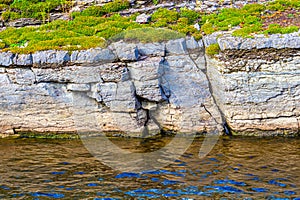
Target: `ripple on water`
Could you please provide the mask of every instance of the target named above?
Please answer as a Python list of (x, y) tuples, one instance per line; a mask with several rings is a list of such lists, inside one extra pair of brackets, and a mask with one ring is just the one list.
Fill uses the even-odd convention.
[(244, 193), (244, 191), (240, 189), (230, 186), (206, 186), (203, 188), (208, 189), (214, 189), (212, 190), (208, 190), (208, 192), (217, 193), (222, 193), (220, 194), (225, 193)]
[(56, 199), (59, 198), (64, 198), (65, 196), (64, 194), (56, 193), (51, 193), (39, 192), (35, 192), (30, 194), (32, 195), (30, 196), (37, 197), (47, 197)]

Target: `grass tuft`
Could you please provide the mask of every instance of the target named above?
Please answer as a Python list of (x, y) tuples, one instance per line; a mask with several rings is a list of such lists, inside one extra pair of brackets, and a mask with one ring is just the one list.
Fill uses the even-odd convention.
[(205, 51), (207, 55), (212, 56), (213, 56), (219, 53), (220, 52), (220, 48), (218, 44), (216, 43), (217, 44), (212, 44), (207, 47), (206, 47)]

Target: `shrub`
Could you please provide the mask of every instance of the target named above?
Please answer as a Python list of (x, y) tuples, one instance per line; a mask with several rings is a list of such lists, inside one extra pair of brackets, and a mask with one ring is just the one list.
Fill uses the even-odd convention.
[(190, 10), (186, 8), (181, 8), (180, 10), (179, 17), (187, 18), (188, 19), (188, 23), (191, 24), (195, 22), (200, 16), (201, 15), (197, 12), (192, 10)]
[(201, 26), (201, 31), (203, 31), (206, 35), (207, 33), (207, 35), (212, 33), (216, 31), (216, 29), (214, 28), (212, 23), (208, 22), (204, 24)]
[(260, 18), (256, 16), (248, 15), (250, 16), (245, 17), (244, 21), (244, 25), (257, 24), (258, 25), (262, 23), (262, 22), (261, 18)]
[(4, 47), (6, 46), (4, 42), (0, 42), (0, 49), (6, 48)]
[(124, 10), (130, 7), (129, 1), (125, 0), (115, 0), (115, 1), (105, 4), (102, 8), (104, 12), (108, 13), (122, 11), (120, 10)]
[(213, 44), (209, 45), (208, 47), (206, 47), (205, 51), (207, 55), (212, 56), (213, 56), (219, 53), (220, 52), (220, 48), (218, 44)]
[(20, 14), (15, 12), (10, 11), (7, 11), (3, 12), (1, 16), (2, 16), (2, 19), (6, 21), (9, 20), (14, 20), (20, 18)]
[(266, 34), (272, 34), (281, 33), (281, 26), (278, 24), (271, 24), (267, 27), (269, 28), (263, 32)]
[(158, 21), (156, 21), (156, 22), (151, 24), (152, 27), (156, 27), (157, 28), (162, 27), (160, 28), (167, 27), (168, 27), (168, 20), (166, 19), (162, 19)]
[(11, 51), (15, 53), (24, 53), (22, 54), (28, 53), (32, 53), (38, 51), (53, 49), (62, 50), (71, 50), (86, 49), (96, 47), (105, 47), (106, 43), (104, 39), (96, 36), (91, 36), (93, 37), (83, 37), (65, 38), (61, 38), (36, 42), (29, 42), (28, 46), (24, 48), (13, 47), (6, 49)]
[(219, 14), (214, 13), (207, 16), (203, 16), (202, 19), (203, 26), (202, 31), (207, 34), (210, 34), (215, 31), (220, 30), (227, 30), (242, 23), (246, 15), (246, 11), (241, 10), (233, 8), (226, 8), (221, 10)]
[(0, 10), (3, 11), (9, 8), (9, 6), (5, 4), (0, 4)]
[(300, 7), (300, 3), (299, 0), (275, 0), (274, 4), (280, 4), (285, 7), (298, 8)]
[(10, 8), (16, 11), (20, 12), (20, 17), (33, 18), (42, 19), (44, 20), (48, 15), (51, 11), (60, 6), (61, 8), (65, 8), (69, 6), (67, 0), (46, 0), (42, 1), (28, 0), (15, 0), (10, 6)]
[(189, 25), (188, 19), (186, 18), (179, 18), (176, 24), (173, 24), (168, 27), (180, 33), (182, 33), (186, 35), (194, 36), (196, 40), (197, 40), (201, 39), (202, 35), (193, 25)]
[(159, 3), (159, 0), (152, 0), (153, 4), (156, 5)]
[(300, 29), (299, 28), (298, 26), (289, 26), (287, 27), (283, 27), (281, 31), (282, 34), (286, 34), (296, 32)]
[(123, 0), (115, 0), (115, 1), (108, 3), (103, 6), (93, 6), (89, 7), (82, 12), (81, 15), (84, 16), (94, 16), (98, 17), (108, 13), (116, 12), (129, 8), (130, 4), (129, 5), (129, 1)]
[(82, 11), (80, 15), (83, 16), (93, 16), (97, 17), (99, 16), (103, 16), (105, 13), (102, 8), (101, 6), (91, 6)]
[(175, 10), (169, 10), (165, 8), (160, 8), (152, 14), (151, 19), (152, 22), (157, 22), (161, 20), (165, 21), (167, 23), (173, 23), (177, 21), (178, 17), (178, 12)]

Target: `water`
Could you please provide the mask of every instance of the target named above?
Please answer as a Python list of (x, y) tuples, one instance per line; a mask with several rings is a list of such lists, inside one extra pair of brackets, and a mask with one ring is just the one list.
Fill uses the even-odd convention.
[[(7, 139), (0, 139), (0, 199), (60, 199), (148, 199), (152, 198), (163, 199), (260, 199), (300, 199), (300, 138), (221, 138), (210, 154), (202, 159), (198, 159), (198, 152), (201, 145), (202, 139), (197, 139), (183, 156), (179, 158), (172, 164), (162, 169), (140, 173), (116, 171), (104, 165), (90, 154), (79, 140)], [(133, 139), (112, 139), (114, 143), (125, 149), (129, 149), (133, 151), (150, 151), (158, 148), (169, 140), (168, 137), (155, 140), (143, 141), (143, 147), (141, 147), (141, 140)]]

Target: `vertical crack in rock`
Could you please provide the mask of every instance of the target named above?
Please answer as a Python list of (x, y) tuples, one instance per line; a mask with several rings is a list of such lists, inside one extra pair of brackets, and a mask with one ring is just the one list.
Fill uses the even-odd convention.
[(163, 57), (159, 64), (158, 72), (159, 76), (158, 80), (160, 92), (162, 96), (162, 99), (169, 103), (169, 99), (171, 95), (171, 93), (169, 83), (164, 77), (165, 73), (165, 67), (167, 66), (165, 58)]
[(29, 67), (29, 70), (33, 73), (34, 77), (34, 80), (33, 84), (37, 84), (37, 76), (33, 69), (31, 68), (33, 67)]
[[(142, 136), (143, 138), (148, 136), (150, 135), (149, 132), (148, 123), (150, 119), (149, 110), (142, 107), (138, 108), (137, 109), (137, 116), (136, 118), (138, 125), (143, 127)], [(139, 96), (135, 93), (135, 97), (137, 102), (141, 105), (142, 105), (143, 98)]]
[[(205, 68), (205, 73), (204, 73), (207, 79), (209, 87), (209, 90), (211, 94), (213, 102), (220, 114), (221, 115), (222, 123), (224, 131), (227, 135), (231, 135), (231, 132), (229, 127), (227, 123), (225, 115), (220, 107), (221, 106), (219, 106), (214, 93), (210, 78), (207, 73), (208, 69), (207, 70), (208, 66), (206, 55), (205, 52), (206, 45), (205, 47), (204, 42), (202, 38), (201, 40), (203, 44), (203, 51)], [(212, 118), (216, 121), (217, 121), (215, 117), (209, 112), (208, 112)], [(197, 68), (201, 70), (197, 64), (197, 63), (194, 62), (197, 67)], [(204, 109), (207, 111), (207, 110), (203, 104)]]
[(141, 106), (141, 107), (137, 109), (137, 122), (139, 126), (143, 126), (144, 128), (143, 127), (142, 137), (146, 137), (150, 136), (149, 127), (150, 120), (158, 127), (160, 132), (162, 131), (162, 128), (160, 124), (155, 118), (156, 117), (151, 117), (151, 111), (152, 113), (157, 111), (157, 107), (155, 110), (145, 108), (142, 106), (144, 102), (145, 103), (150, 102), (158, 104), (157, 103), (159, 102), (154, 101), (150, 101), (136, 94), (135, 95), (137, 101)]
[[(218, 105), (214, 97), (212, 88), (210, 80), (207, 74), (207, 63), (205, 55), (205, 46), (203, 43), (203, 49), (201, 53), (201, 50), (199, 47), (199, 51), (197, 55), (199, 57), (197, 57), (198, 59), (201, 54), (202, 53), (204, 57), (205, 64), (205, 68), (203, 69), (201, 69), (200, 65), (199, 67), (196, 61), (192, 58), (191, 53), (192, 52), (188, 51), (188, 55), (191, 60), (193, 63), (197, 68), (199, 70), (204, 74), (205, 74), (209, 87), (209, 90), (211, 94), (213, 101), (221, 115), (225, 133), (228, 134), (228, 130), (224, 116), (224, 115)], [(206, 107), (204, 104), (201, 104), (201, 108), (202, 106), (206, 112), (210, 115), (217, 125), (218, 124), (220, 123), (218, 121)], [(204, 42), (201, 39), (202, 43)]]

